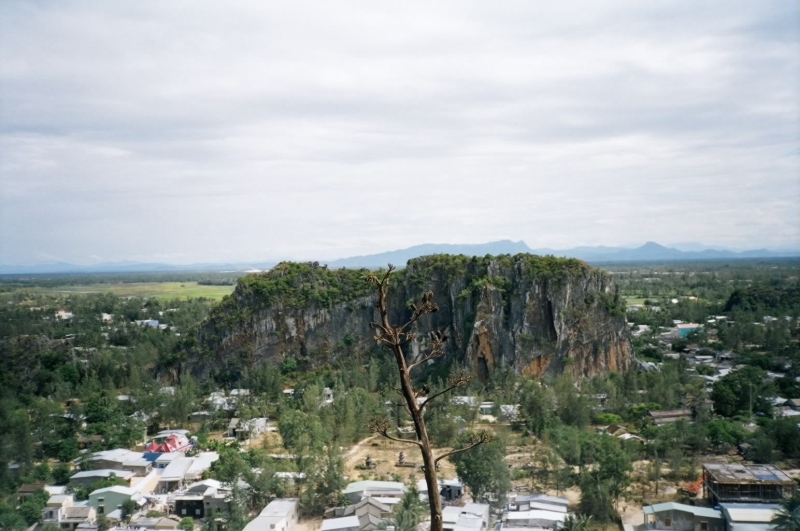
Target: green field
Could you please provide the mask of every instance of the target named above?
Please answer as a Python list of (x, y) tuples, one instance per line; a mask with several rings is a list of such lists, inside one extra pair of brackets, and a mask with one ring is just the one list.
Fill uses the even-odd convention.
[(128, 296), (153, 297), (166, 299), (175, 298), (195, 298), (202, 297), (219, 300), (233, 291), (234, 286), (200, 285), (196, 282), (154, 282), (150, 283), (102, 283), (82, 285), (74, 285), (47, 287), (25, 288), (25, 290), (44, 293), (75, 294), (110, 293), (121, 297)]

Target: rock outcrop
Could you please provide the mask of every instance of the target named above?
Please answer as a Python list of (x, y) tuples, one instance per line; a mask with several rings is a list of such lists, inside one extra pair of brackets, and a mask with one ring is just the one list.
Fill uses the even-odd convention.
[[(625, 323), (624, 306), (609, 275), (578, 260), (523, 255), (475, 258), (466, 256), (436, 255), (410, 260), (405, 269), (396, 271), (390, 297), (392, 322), (403, 323), (410, 314), (408, 302), (419, 298), (424, 291), (432, 291), (440, 312), (422, 318), (417, 325), (418, 337), (407, 349), (410, 357), (428, 348), (428, 331), (447, 328), (450, 337), (444, 362), (455, 362), (467, 366), (483, 379), (502, 367), (537, 378), (546, 373), (572, 372), (578, 378), (627, 368), (632, 356)], [(266, 360), (277, 362), (290, 355), (306, 366), (320, 366), (355, 351), (370, 351), (377, 348), (368, 324), (376, 318), (374, 288), (365, 282), (366, 270), (332, 270), (313, 264), (282, 263), (266, 273), (243, 277), (232, 294), (218, 306), (200, 330), (199, 342), (210, 366), (222, 369), (233, 364), (257, 364)]]

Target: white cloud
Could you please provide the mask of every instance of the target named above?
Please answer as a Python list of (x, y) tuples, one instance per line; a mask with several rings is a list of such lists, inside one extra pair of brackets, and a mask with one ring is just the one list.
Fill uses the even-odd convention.
[(800, 67), (796, 5), (735, 2), (648, 4), (629, 2), (505, 3), (491, 6), (478, 2), (426, 3), (186, 2), (42, 3), (10, 1), (0, 7), (0, 262), (38, 262), (48, 255), (71, 261), (134, 259), (187, 262), (278, 258), (330, 258), (430, 242), (478, 242), (501, 238), (523, 239), (533, 247), (617, 244), (639, 241), (700, 241), (738, 247), (787, 247), (800, 245), (798, 158)]

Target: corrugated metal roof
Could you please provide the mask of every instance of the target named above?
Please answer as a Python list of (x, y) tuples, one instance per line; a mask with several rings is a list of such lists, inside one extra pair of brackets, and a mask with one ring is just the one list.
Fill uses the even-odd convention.
[(721, 519), (723, 518), (721, 511), (712, 508), (698, 507), (679, 503), (667, 502), (644, 507), (642, 511), (646, 514), (654, 514), (667, 511), (679, 511), (686, 512), (696, 515), (694, 516)]
[(731, 523), (770, 523), (777, 512), (781, 510), (781, 506), (776, 504), (746, 504), (726, 503), (721, 505), (722, 510), (727, 520)]
[(322, 524), (321, 531), (326, 531), (338, 529), (356, 528), (356, 529), (360, 527), (360, 523), (357, 516), (348, 516), (350, 517), (335, 518), (323, 520)]

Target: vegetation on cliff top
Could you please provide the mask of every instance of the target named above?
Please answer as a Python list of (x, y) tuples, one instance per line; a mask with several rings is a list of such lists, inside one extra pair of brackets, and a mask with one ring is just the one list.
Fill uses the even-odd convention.
[[(366, 281), (367, 269), (346, 269), (330, 270), (315, 263), (301, 263), (283, 262), (268, 272), (253, 274), (241, 278), (233, 298), (244, 298), (251, 304), (266, 307), (278, 304), (285, 308), (300, 308), (312, 305), (324, 307), (370, 295), (371, 291)], [(563, 278), (588, 272), (591, 268), (584, 262), (574, 259), (565, 259), (548, 256), (544, 257), (526, 254), (477, 257), (438, 254), (409, 261), (406, 268), (398, 272), (396, 282), (408, 281), (413, 288), (421, 288), (428, 282), (438, 279), (451, 281), (460, 276), (469, 276), (472, 282), (490, 278), (489, 267), (493, 265), (505, 273), (519, 266), (525, 279), (531, 281), (541, 279)]]
[[(329, 269), (316, 263), (282, 262), (267, 272), (248, 275), (239, 279), (237, 287), (232, 295), (224, 298), (211, 314), (210, 321), (219, 332), (251, 321), (257, 311), (268, 308), (281, 308), (285, 310), (294, 310), (311, 307), (330, 308), (339, 303), (349, 302), (373, 294), (366, 280), (368, 269)], [(410, 260), (405, 268), (399, 271), (392, 279), (393, 284), (406, 284), (409, 288), (408, 298), (412, 298), (430, 288), (432, 282), (452, 282), (458, 278), (463, 278), (465, 285), (459, 296), (468, 297), (490, 285), (504, 293), (513, 289), (511, 277), (518, 270), (520, 281), (562, 280), (575, 276), (583, 276), (594, 269), (580, 260), (525, 254), (476, 257), (457, 255), (437, 254)]]

